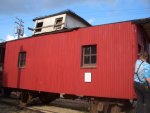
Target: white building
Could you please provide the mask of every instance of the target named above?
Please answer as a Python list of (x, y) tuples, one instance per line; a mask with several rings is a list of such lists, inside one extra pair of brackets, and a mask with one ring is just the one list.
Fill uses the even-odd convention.
[(52, 32), (58, 30), (70, 29), (72, 28), (85, 27), (92, 26), (89, 23), (79, 16), (73, 12), (69, 10), (65, 10), (67, 11), (64, 11), (54, 14), (47, 16), (42, 17), (38, 17), (32, 20), (35, 22), (34, 34), (39, 34), (43, 33)]

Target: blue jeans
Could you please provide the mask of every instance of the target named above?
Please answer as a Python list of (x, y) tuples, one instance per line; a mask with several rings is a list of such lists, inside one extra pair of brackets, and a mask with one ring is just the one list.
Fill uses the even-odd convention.
[(150, 113), (150, 90), (146, 88), (144, 84), (139, 84), (141, 83), (134, 82), (134, 85), (135, 91), (137, 95), (137, 100), (136, 113)]

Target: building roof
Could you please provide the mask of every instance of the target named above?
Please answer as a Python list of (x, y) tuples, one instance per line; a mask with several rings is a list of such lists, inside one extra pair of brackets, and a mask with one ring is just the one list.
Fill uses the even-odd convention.
[(66, 11), (61, 11), (61, 12), (50, 15), (45, 16), (41, 17), (37, 17), (34, 19), (33, 20), (33, 21), (40, 20), (46, 18), (55, 16), (63, 14), (68, 14), (79, 20), (88, 26), (93, 26), (84, 19), (72, 11), (70, 10), (64, 10)]

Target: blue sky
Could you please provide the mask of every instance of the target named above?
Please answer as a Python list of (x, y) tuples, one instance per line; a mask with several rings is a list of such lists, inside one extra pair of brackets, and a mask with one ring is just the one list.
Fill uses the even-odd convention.
[(31, 36), (32, 32), (27, 29), (29, 27), (33, 28), (34, 27), (34, 23), (32, 20), (36, 17), (48, 15), (59, 12), (63, 10), (69, 9), (73, 11), (77, 14), (82, 17), (93, 25), (97, 25), (116, 22), (143, 18), (147, 18), (150, 17), (150, 0), (1, 0), (0, 3), (0, 40), (10, 40), (14, 38), (15, 36), (14, 31), (15, 25), (14, 23), (16, 19), (15, 20), (16, 17), (20, 18), (24, 21), (25, 31), (25, 36)]

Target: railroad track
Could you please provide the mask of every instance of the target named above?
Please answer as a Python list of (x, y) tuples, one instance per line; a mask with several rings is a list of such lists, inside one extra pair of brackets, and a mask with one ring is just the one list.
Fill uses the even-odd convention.
[(18, 109), (18, 103), (19, 103), (17, 99), (18, 98), (8, 98), (0, 97), (0, 113), (88, 113), (88, 103), (86, 101), (76, 100), (59, 99), (58, 99), (55, 101), (47, 105), (43, 105), (39, 102), (37, 101), (34, 106), (26, 107), (23, 109)]

